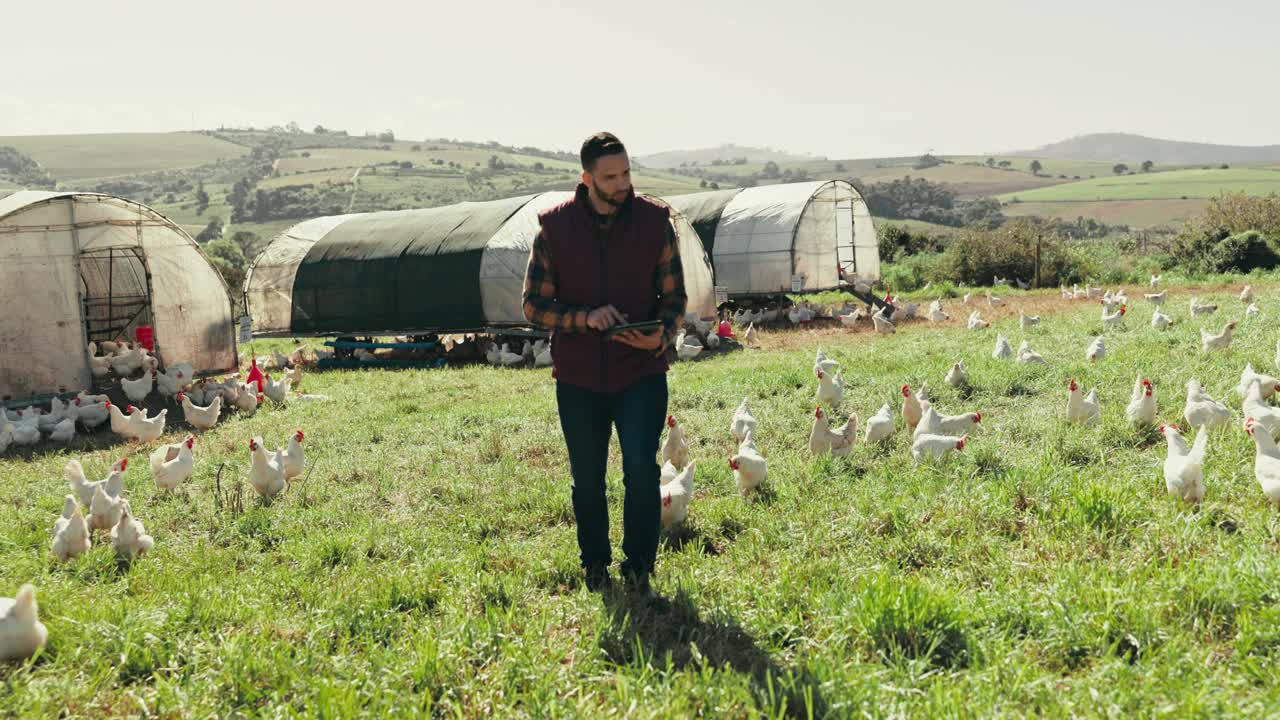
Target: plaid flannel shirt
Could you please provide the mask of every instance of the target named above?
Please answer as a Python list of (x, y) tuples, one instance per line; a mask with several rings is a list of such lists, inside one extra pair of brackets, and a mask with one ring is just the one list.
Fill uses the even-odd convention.
[[(540, 231), (532, 246), (523, 289), (523, 307), (526, 318), (537, 326), (554, 331), (569, 332), (588, 332), (587, 315), (596, 308), (559, 302), (557, 298), (557, 270)], [(653, 274), (654, 290), (659, 299), (655, 318), (663, 322), (663, 336), (668, 348), (673, 347), (675, 334), (682, 323), (687, 301), (678, 242), (674, 229), (668, 223), (666, 239)]]

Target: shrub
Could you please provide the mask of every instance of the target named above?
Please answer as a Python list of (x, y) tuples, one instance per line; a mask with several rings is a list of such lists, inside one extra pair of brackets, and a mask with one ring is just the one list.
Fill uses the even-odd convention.
[(1247, 273), (1257, 269), (1270, 270), (1280, 265), (1280, 255), (1274, 243), (1255, 230), (1231, 234), (1226, 227), (1214, 230), (1203, 230), (1189, 234), (1185, 233), (1179, 236), (1173, 247), (1173, 255), (1176, 263), (1189, 273), (1208, 274), (1231, 272)]

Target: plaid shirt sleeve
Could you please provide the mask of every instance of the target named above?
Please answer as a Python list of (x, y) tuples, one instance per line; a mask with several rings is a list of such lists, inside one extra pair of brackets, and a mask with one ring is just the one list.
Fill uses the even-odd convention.
[(523, 309), (526, 319), (535, 325), (553, 331), (584, 332), (588, 330), (587, 317), (591, 309), (585, 306), (562, 303), (557, 300), (557, 275), (541, 231), (532, 246), (523, 289)]
[(682, 324), (687, 304), (687, 296), (684, 284), (682, 262), (680, 254), (678, 240), (673, 227), (668, 223), (666, 242), (661, 252), (654, 274), (654, 284), (658, 299), (657, 319), (662, 320), (664, 325), (664, 336), (668, 346), (673, 344), (676, 333)]

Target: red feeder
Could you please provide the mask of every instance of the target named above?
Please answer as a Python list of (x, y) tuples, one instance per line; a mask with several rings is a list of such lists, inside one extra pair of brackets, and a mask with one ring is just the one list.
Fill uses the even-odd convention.
[(149, 351), (154, 352), (154, 332), (152, 326), (137, 326), (134, 333), (136, 342)]

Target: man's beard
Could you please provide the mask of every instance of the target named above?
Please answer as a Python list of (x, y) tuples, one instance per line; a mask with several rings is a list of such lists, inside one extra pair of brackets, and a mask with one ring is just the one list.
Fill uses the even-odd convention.
[(626, 201), (630, 194), (630, 190), (626, 191), (623, 195), (622, 199), (616, 200), (610, 195), (601, 189), (593, 180), (592, 183), (596, 196), (606, 203), (615, 208), (620, 208)]

